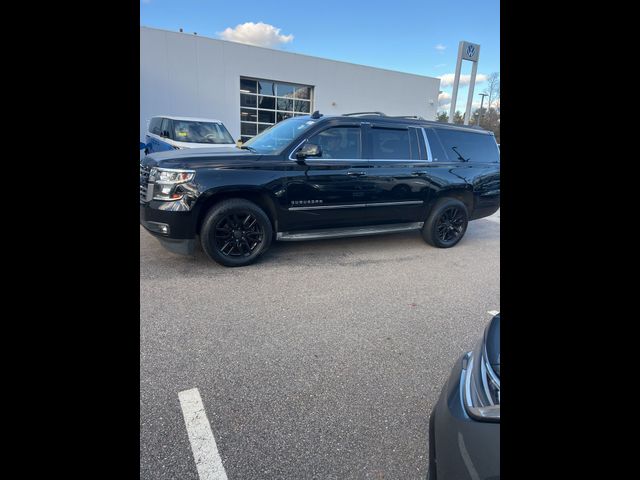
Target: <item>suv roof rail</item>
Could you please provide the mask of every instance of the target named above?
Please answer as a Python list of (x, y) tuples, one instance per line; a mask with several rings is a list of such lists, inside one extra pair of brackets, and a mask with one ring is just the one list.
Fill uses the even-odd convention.
[(387, 115), (382, 112), (376, 111), (373, 111), (369, 112), (361, 112), (347, 113), (342, 115), (345, 116), (355, 116), (374, 115), (386, 117)]
[(422, 116), (416, 115), (399, 115), (389, 116), (382, 112), (376, 111), (370, 112), (361, 112), (347, 113), (342, 116), (378, 116), (392, 118), (402, 118), (409, 119), (426, 120)]
[(401, 118), (410, 119), (425, 120), (422, 116), (416, 115), (402, 115), (398, 116), (392, 116), (389, 118)]

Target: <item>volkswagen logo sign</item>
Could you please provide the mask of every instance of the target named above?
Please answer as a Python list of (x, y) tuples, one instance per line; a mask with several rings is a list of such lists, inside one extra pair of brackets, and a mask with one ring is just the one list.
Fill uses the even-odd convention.
[(470, 44), (467, 47), (466, 51), (466, 55), (469, 57), (473, 57), (475, 53), (475, 46)]

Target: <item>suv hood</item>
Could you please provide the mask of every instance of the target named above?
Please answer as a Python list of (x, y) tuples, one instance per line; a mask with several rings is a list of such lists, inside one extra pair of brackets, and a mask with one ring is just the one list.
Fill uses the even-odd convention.
[(202, 167), (208, 167), (223, 166), (232, 164), (236, 164), (240, 161), (255, 161), (260, 159), (262, 155), (250, 152), (249, 150), (234, 147), (214, 147), (178, 150), (154, 153), (143, 158), (140, 164), (152, 167), (169, 168), (181, 168), (192, 169)]
[(220, 149), (221, 148), (235, 148), (235, 142), (229, 143), (218, 144), (204, 143), (191, 143), (187, 142), (173, 141), (172, 143), (181, 148), (181, 149), (200, 148)]

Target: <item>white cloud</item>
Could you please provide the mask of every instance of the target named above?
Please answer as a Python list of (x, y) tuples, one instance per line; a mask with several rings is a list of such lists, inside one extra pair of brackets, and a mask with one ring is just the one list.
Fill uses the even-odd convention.
[(250, 22), (237, 25), (235, 28), (228, 28), (218, 34), (222, 39), (236, 42), (265, 47), (272, 47), (291, 42), (294, 38), (293, 34), (287, 35), (280, 34), (281, 29), (277, 28), (272, 25), (261, 22), (256, 23)]
[(447, 47), (441, 44), (438, 44), (434, 47), (438, 52), (443, 53), (446, 48)]
[(449, 93), (445, 92), (441, 92), (438, 97), (438, 104), (437, 111), (440, 112), (449, 112), (451, 103), (451, 96)]
[(443, 92), (439, 94), (438, 98), (438, 102), (439, 108), (443, 108), (446, 106), (450, 105), (451, 101), (451, 96), (448, 92)]
[[(445, 87), (452, 86), (454, 82), (455, 75), (453, 72), (437, 77), (441, 79), (441, 87)], [(469, 74), (465, 75), (461, 75), (460, 78), (459, 86), (464, 86), (469, 85), (470, 81), (470, 75)], [(483, 74), (476, 74), (476, 85), (482, 83), (486, 81), (489, 75)]]

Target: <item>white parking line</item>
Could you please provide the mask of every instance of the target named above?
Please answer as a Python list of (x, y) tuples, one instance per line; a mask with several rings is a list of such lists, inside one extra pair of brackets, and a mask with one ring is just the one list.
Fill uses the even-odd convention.
[(218, 451), (215, 439), (202, 402), (199, 392), (197, 388), (193, 388), (178, 393), (179, 398), (188, 434), (196, 465), (200, 480), (227, 480), (227, 476)]
[(496, 310), (493, 310), (486, 312), (492, 316), (494, 316), (498, 314), (500, 312)]

